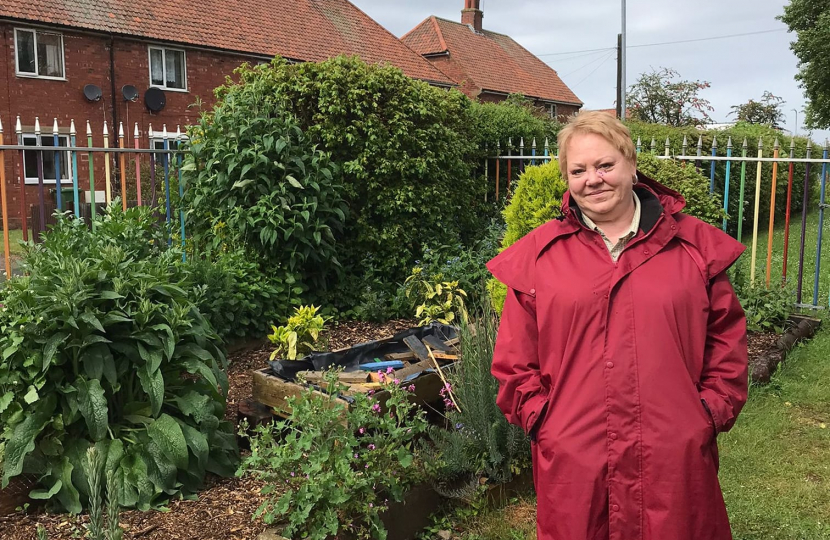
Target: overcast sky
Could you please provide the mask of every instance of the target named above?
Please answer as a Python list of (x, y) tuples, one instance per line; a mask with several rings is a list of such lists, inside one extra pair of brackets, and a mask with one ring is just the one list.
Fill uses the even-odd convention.
[[(794, 108), (798, 110), (798, 131), (802, 134), (804, 96), (793, 76), (797, 73), (797, 60), (788, 46), (794, 37), (776, 17), (782, 13), (785, 2), (770, 0), (705, 0), (698, 2), (671, 0), (627, 0), (628, 47), (627, 76), (629, 86), (642, 73), (658, 67), (672, 67), (685, 79), (709, 81), (712, 87), (700, 93), (714, 106), (713, 121), (730, 122), (730, 106), (761, 98), (765, 89), (784, 99), (785, 127), (791, 131), (796, 128)], [(621, 23), (621, 0), (482, 0), (485, 29), (507, 34), (554, 68), (563, 80), (590, 109), (613, 108), (615, 103), (616, 57), (614, 50)], [(350, 0), (399, 38), (431, 14), (459, 22), (464, 0)], [(642, 47), (636, 46), (765, 31), (777, 32), (685, 43)], [(825, 132), (815, 132), (814, 139), (825, 136)], [(608, 51), (575, 52), (603, 48)]]

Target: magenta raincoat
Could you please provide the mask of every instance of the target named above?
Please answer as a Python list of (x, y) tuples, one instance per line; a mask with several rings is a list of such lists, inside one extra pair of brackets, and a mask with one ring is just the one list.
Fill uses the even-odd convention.
[(534, 478), (538, 499), (538, 540), (724, 540), (732, 538), (718, 477), (717, 434), (730, 429), (748, 396), (746, 318), (725, 272), (745, 248), (725, 233), (697, 219), (680, 213), (686, 202), (682, 196), (641, 175), (635, 189), (641, 201), (641, 228), (614, 263), (600, 236), (583, 225), (578, 207), (565, 194), (562, 218), (539, 227), (492, 260), (487, 267), (508, 289), (491, 371), (500, 383), (498, 404), (508, 419), (531, 435)]

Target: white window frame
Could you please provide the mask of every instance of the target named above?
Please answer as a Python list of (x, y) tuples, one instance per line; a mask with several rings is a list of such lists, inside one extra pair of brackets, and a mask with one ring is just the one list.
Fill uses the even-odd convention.
[[(61, 167), (61, 185), (67, 183), (71, 183), (73, 176), (71, 155), (69, 150), (62, 151), (65, 155), (66, 167)], [(29, 152), (36, 152), (39, 147), (44, 153), (54, 153), (54, 146), (32, 146), (30, 150), (24, 150), (24, 153)], [(34, 172), (35, 176), (25, 176), (25, 185), (37, 185), (39, 182), (36, 169)], [(34, 133), (22, 133), (21, 144), (25, 144), (24, 140), (37, 140), (37, 135)], [(59, 133), (58, 136), (61, 142), (65, 142), (67, 147), (71, 144), (69, 135)], [(45, 138), (52, 142), (55, 135), (43, 133), (40, 135), (41, 143)], [(44, 176), (44, 185), (48, 184), (55, 185), (56, 181), (54, 177), (51, 178)], [(24, 157), (24, 174), (33, 172), (26, 170)]]
[[(154, 132), (154, 137), (150, 140), (151, 144), (151, 149), (155, 150), (158, 152), (164, 152), (163, 146), (165, 138), (157, 136), (158, 132)], [(175, 133), (168, 133), (167, 141), (168, 143), (168, 151), (171, 152), (175, 149), (176, 138)], [(182, 134), (181, 142), (185, 142), (188, 138), (187, 134)]]
[[(187, 65), (186, 50), (182, 49), (153, 45), (148, 45), (148, 75), (151, 87), (159, 88), (165, 90), (175, 92), (188, 92)], [(183, 78), (184, 88), (167, 87), (167, 82), (166, 57), (167, 51), (182, 52), (183, 63)], [(152, 50), (158, 50), (162, 52), (162, 69), (164, 85), (153, 84), (152, 65)]]
[(548, 107), (548, 112), (551, 119), (557, 119), (557, 108), (558, 108), (556, 103), (549, 103), (547, 109)]
[[(63, 34), (59, 32), (41, 30), (34, 28), (14, 28), (14, 48), (15, 72), (18, 77), (34, 78), (66, 81), (66, 60)], [(58, 77), (54, 76), (40, 75), (40, 68), (38, 60), (37, 47), (37, 43), (38, 33), (55, 35), (60, 37), (60, 41), (63, 76)], [(34, 34), (34, 49), (35, 73), (20, 71), (19, 67), (18, 46), (18, 32), (28, 32)]]

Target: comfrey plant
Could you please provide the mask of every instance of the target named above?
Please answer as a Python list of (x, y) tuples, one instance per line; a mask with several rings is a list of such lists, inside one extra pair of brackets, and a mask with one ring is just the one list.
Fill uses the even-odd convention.
[(350, 538), (384, 540), (387, 532), (379, 516), (392, 501), (402, 501), (406, 491), (421, 475), (421, 469), (415, 462), (414, 439), (428, 428), (423, 411), (408, 400), (414, 386), (405, 387), (390, 371), (380, 374), (382, 388), (376, 392), (355, 394), (351, 406), (336, 397), (346, 388), (339, 383), (335, 370), (326, 374), (321, 392), (311, 388), (288, 401), (291, 412), (286, 421), (258, 427), (251, 439), (251, 455), (243, 461), (239, 475), (248, 473), (267, 482), (262, 492), (268, 496), (255, 515), (270, 523), (277, 521), (288, 522), (283, 534), (289, 537), (322, 540), (347, 531)]

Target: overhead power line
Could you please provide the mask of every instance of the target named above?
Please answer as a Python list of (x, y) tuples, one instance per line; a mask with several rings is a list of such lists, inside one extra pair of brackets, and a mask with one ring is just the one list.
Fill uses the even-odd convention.
[[(751, 32), (691, 39), (665, 42), (654, 43), (635, 45), (628, 45), (626, 49), (638, 48), (667, 45), (708, 41), (755, 35), (782, 32), (786, 32), (788, 30), (784, 28), (780, 29), (774, 29)], [(565, 52), (537, 54), (536, 56), (554, 56), (612, 50), (616, 50), (614, 46), (605, 48), (589, 49)]]

